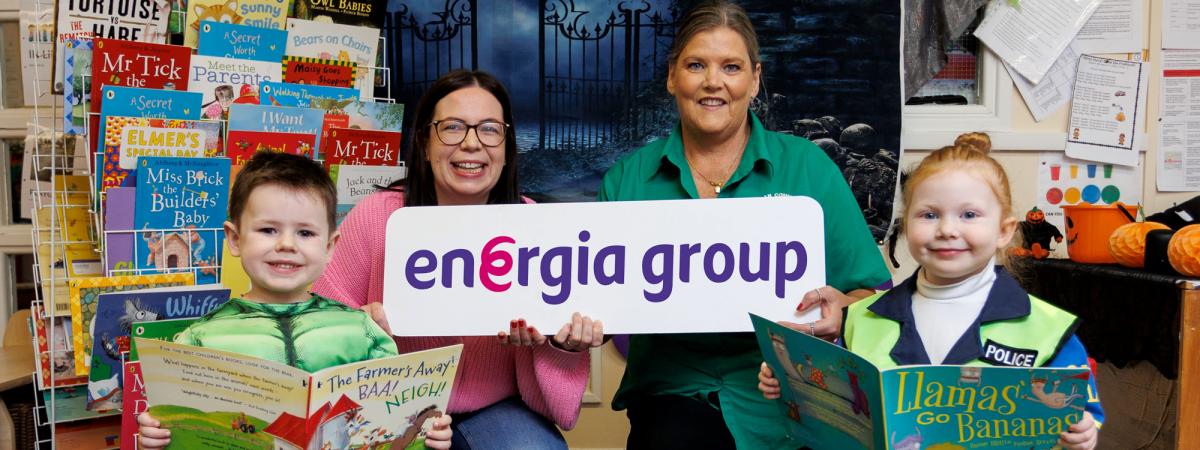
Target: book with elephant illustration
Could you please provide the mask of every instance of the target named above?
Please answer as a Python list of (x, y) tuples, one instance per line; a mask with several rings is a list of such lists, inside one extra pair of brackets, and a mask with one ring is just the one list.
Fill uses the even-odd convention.
[(134, 337), (150, 414), (171, 430), (171, 448), (202, 449), (353, 448), (396, 449), (423, 448), (425, 432), (447, 407), (462, 348), (457, 345), (332, 367), (312, 373), (271, 361), (224, 351)]
[(781, 384), (781, 397), (777, 400), (791, 437), (815, 449), (921, 449), (1018, 448), (1049, 449), (1056, 445), (1060, 433), (1081, 419), (1090, 396), (1088, 368), (1050, 368), (941, 365), (905, 366), (882, 370), (844, 348), (751, 314), (756, 336), (764, 358)]

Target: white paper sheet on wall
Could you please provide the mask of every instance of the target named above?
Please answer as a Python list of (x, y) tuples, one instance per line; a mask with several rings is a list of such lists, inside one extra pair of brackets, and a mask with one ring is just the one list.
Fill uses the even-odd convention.
[(1073, 39), (1099, 5), (1101, 0), (1055, 0), (1021, 1), (1018, 7), (1010, 6), (1007, 1), (993, 0), (988, 6), (983, 20), (973, 33), (998, 56), (1034, 84), (1039, 83), (1064, 49)]
[(1162, 43), (1162, 49), (1200, 49), (1200, 0), (1163, 0), (1161, 23)]
[(1157, 155), (1156, 186), (1159, 191), (1174, 192), (1200, 190), (1200, 117), (1162, 119), (1159, 124), (1159, 145)]
[(1013, 69), (1011, 65), (1004, 63), (1006, 68), (1035, 120), (1039, 122), (1058, 110), (1070, 100), (1076, 74), (1076, 67), (1079, 56), (1074, 44), (1065, 49), (1040, 83), (1034, 85)]
[(1139, 125), (1143, 120), (1143, 109), (1139, 104), (1145, 101), (1147, 74), (1143, 63), (1082, 55), (1079, 60), (1076, 78), (1072, 96), (1072, 105), (1067, 137), (1066, 154), (1073, 158), (1130, 166), (1136, 165), (1138, 160), (1139, 139), (1144, 139)]
[(1145, 0), (1104, 0), (1075, 37), (1074, 46), (1080, 53), (1088, 54), (1103, 53), (1122, 53), (1139, 52), (1145, 48), (1146, 40)]

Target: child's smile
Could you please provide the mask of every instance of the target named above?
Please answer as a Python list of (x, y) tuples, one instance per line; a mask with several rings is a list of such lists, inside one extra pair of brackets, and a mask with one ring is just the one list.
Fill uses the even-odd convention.
[(1016, 219), (1002, 217), (1002, 208), (988, 183), (970, 171), (952, 170), (933, 175), (918, 185), (913, 192), (913, 198), (905, 219), (905, 231), (910, 251), (916, 261), (920, 263), (929, 282), (940, 285), (954, 284), (982, 271), (994, 255), (1012, 239), (1016, 224)]

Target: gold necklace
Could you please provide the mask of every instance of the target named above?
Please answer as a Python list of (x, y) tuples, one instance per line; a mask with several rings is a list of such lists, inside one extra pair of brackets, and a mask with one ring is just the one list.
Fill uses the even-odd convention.
[[(718, 196), (723, 188), (732, 176), (734, 170), (741, 159), (741, 154), (723, 171), (729, 174), (725, 176), (725, 180), (721, 182), (715, 182), (710, 179), (701, 172), (685, 150), (685, 157), (691, 169), (695, 174), (699, 175), (701, 179), (711, 186), (711, 187)], [(747, 133), (743, 141), (741, 148), (741, 153), (744, 153), (745, 147), (748, 143), (749, 133)]]

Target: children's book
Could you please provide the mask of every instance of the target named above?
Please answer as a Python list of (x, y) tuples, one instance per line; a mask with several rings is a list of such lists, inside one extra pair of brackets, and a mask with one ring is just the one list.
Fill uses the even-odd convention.
[(54, 316), (70, 316), (70, 292), (68, 280), (89, 277), (97, 277), (103, 275), (103, 268), (100, 257), (92, 243), (82, 244), (62, 244), (42, 242), (37, 244), (40, 284), (43, 292), (43, 296), (51, 307), (47, 314)]
[(233, 166), (239, 166), (244, 164), (256, 153), (262, 150), (300, 155), (312, 158), (314, 145), (316, 136), (312, 134), (233, 130), (228, 133), (228, 144), (225, 155), (230, 159)]
[(64, 42), (64, 73), (63, 92), (64, 132), (69, 134), (80, 135), (84, 134), (87, 126), (87, 114), (90, 110), (91, 90), (91, 77), (92, 41), (83, 39), (74, 39)]
[(64, 79), (64, 66), (57, 63), (64, 54), (64, 47), (68, 42), (76, 40), (93, 40), (104, 38), (153, 43), (163, 43), (166, 39), (169, 5), (163, 2), (153, 1), (146, 1), (123, 3), (109, 2), (67, 1), (55, 3), (57, 14), (56, 42), (53, 59), (55, 63), (53, 83), (58, 86)]
[(117, 187), (108, 189), (104, 201), (104, 256), (107, 276), (128, 275), (136, 275), (136, 267), (133, 262), (134, 242), (135, 233), (133, 223), (136, 188), (132, 187)]
[(354, 83), (357, 64), (351, 61), (342, 61), (292, 56), (285, 56), (283, 60), (283, 67), (282, 80), (289, 83), (319, 85), (335, 87), (352, 88)]
[(223, 22), (261, 28), (276, 29), (282, 29), (291, 7), (291, 0), (187, 0), (187, 22), (184, 28), (184, 45), (196, 49), (201, 24), (206, 21)]
[(422, 448), (426, 431), (447, 406), (462, 347), (458, 345), (332, 367), (311, 374), (284, 364), (229, 352), (158, 341), (138, 340), (137, 345), (151, 414), (172, 430), (171, 448), (203, 449), (210, 448), (339, 448)]
[(357, 90), (350, 88), (300, 84), (285, 82), (265, 82), (260, 85), (259, 102), (263, 105), (297, 107), (318, 107), (328, 114), (345, 114), (343, 108), (356, 101), (359, 94)]
[[(136, 345), (131, 345), (124, 364), (122, 394), (121, 450), (136, 450), (133, 443), (139, 430), (136, 419), (138, 415), (147, 410), (149, 406), (145, 396), (145, 387), (142, 376)], [(181, 332), (198, 319), (194, 318), (160, 320), (151, 322), (135, 322), (132, 327), (132, 336), (136, 338), (159, 340), (171, 342)]]
[(315, 135), (314, 148), (319, 148), (320, 140), (320, 133), (324, 119), (324, 114), (322, 110), (313, 108), (291, 107), (259, 105), (235, 104), (231, 106), (228, 130), (237, 130), (294, 133), (310, 134)]
[(264, 82), (281, 80), (281, 62), (262, 61), (198, 55), (191, 58), (191, 73), (190, 90), (202, 93), (202, 117), (206, 119), (228, 119), (229, 106), (236, 103), (259, 104), (259, 85)]
[[(101, 97), (105, 100), (101, 106), (98, 124), (106, 124), (108, 116), (117, 116), (168, 119), (200, 120), (200, 104), (202, 97), (200, 93), (183, 91), (115, 86), (104, 86), (101, 90)], [(100, 126), (98, 139), (92, 139), (91, 142), (98, 145), (93, 148), (94, 152), (103, 153), (106, 140), (105, 126)]]
[[(102, 95), (101, 89), (105, 86), (123, 86), (184, 91), (188, 88), (188, 74), (191, 51), (188, 47), (109, 39), (97, 39), (94, 43), (92, 59), (91, 101), (90, 105), (92, 113), (103, 112), (102, 106), (108, 99)], [(95, 136), (96, 149), (102, 148), (103, 141), (98, 135), (101, 123), (99, 116), (91, 116), (89, 132), (89, 136)]]
[(141, 289), (153, 287), (183, 286), (194, 284), (194, 276), (190, 273), (167, 274), (83, 278), (69, 280), (72, 346), (74, 354), (76, 374), (87, 377), (91, 353), (93, 322), (97, 307), (98, 296), (103, 293)]
[(287, 32), (280, 29), (272, 29), (215, 21), (205, 21), (200, 24), (198, 42), (197, 55), (232, 58), (279, 63), (283, 58), (286, 45)]
[(136, 185), (136, 178), (128, 179), (136, 176), (137, 161), (142, 157), (184, 157), (191, 158), (220, 156), (223, 149), (221, 123), (216, 121), (166, 119), (107, 115), (104, 124), (105, 136), (101, 191), (105, 192), (112, 187)]
[(53, 401), (55, 414), (53, 419), (56, 424), (116, 415), (120, 412), (116, 409), (98, 410), (90, 410), (86, 408), (87, 396), (87, 390), (82, 386), (76, 387), (62, 387), (41, 392), (43, 403), (48, 410)]
[(394, 166), (400, 164), (400, 153), (401, 133), (392, 131), (368, 130), (349, 128), (334, 128), (329, 131), (329, 135), (323, 142), (324, 163), (327, 168), (334, 165)]
[[(313, 98), (311, 107), (323, 109), (326, 113), (319, 142), (327, 139), (331, 131), (335, 128), (350, 128), (366, 130), (374, 130), (397, 131), (402, 127), (404, 104), (354, 101), (339, 102), (324, 98)], [(315, 159), (324, 160), (323, 152), (318, 152)]]
[(69, 316), (51, 317), (47, 316), (43, 303), (37, 303), (32, 309), (31, 321), (34, 328), (33, 334), (38, 362), (35, 366), (37, 374), (38, 389), (43, 390), (47, 389), (51, 386), (62, 387), (86, 384), (87, 377), (76, 375), (71, 335), (71, 320)]
[(362, 26), (383, 29), (386, 12), (387, 2), (383, 0), (341, 0), (337, 1), (321, 0), (296, 0), (293, 17), (321, 22), (332, 22), (340, 24)]
[(373, 98), (375, 86), (374, 71), (380, 34), (379, 29), (366, 27), (318, 22), (294, 18), (288, 20), (287, 27), (289, 33), (286, 54), (293, 56), (352, 62), (357, 63), (357, 69), (355, 86), (360, 92), (360, 98), (365, 100)]
[(335, 184), (337, 192), (336, 218), (339, 225), (352, 208), (365, 197), (378, 190), (375, 186), (386, 186), (397, 180), (404, 179), (406, 175), (406, 167), (402, 164), (397, 166), (333, 165), (329, 167), (329, 173)]
[(815, 449), (880, 449), (1053, 448), (1062, 432), (1082, 418), (1089, 395), (1089, 369), (956, 366), (905, 366), (881, 371), (864, 359), (840, 347), (752, 314), (756, 336), (764, 357), (782, 386), (778, 403), (793, 439)]
[(124, 379), (120, 376), (125, 353), (129, 352), (130, 329), (133, 323), (166, 319), (199, 317), (228, 301), (230, 291), (213, 285), (190, 286), (148, 289), (100, 294), (94, 322), (91, 364), (89, 375), (88, 408), (92, 410), (119, 408)]
[(142, 273), (185, 271), (196, 273), (197, 284), (209, 284), (218, 282), (220, 264), (219, 257), (224, 235), (222, 226), (227, 216), (230, 164), (229, 158), (195, 158), (141, 157), (138, 161), (138, 174), (134, 226), (143, 233), (135, 241), (135, 263)]

